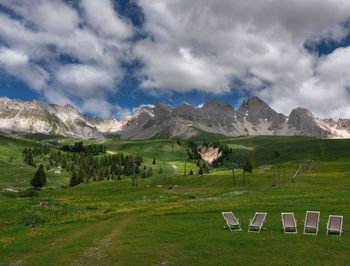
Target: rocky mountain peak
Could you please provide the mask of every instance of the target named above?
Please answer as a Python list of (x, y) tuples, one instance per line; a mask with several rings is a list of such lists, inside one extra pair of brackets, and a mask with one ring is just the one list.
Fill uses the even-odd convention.
[(336, 128), (342, 130), (349, 130), (350, 128), (350, 119), (339, 119), (336, 125)]
[(260, 123), (262, 121), (260, 120), (272, 122), (274, 127), (278, 127), (278, 125), (286, 121), (286, 116), (275, 111), (268, 105), (262, 100), (258, 97), (254, 96), (246, 101), (244, 101), (237, 112), (237, 116), (240, 121), (246, 120), (255, 125)]
[(331, 127), (335, 127), (337, 124), (338, 123), (331, 118), (327, 118), (329, 119), (323, 119), (322, 121), (326, 124)]
[(219, 112), (226, 113), (234, 113), (234, 107), (230, 104), (223, 102), (215, 100), (210, 100), (206, 102), (205, 102), (201, 108), (200, 109), (205, 112), (210, 112), (221, 113)]
[(38, 101), (27, 102), (19, 100), (12, 100), (5, 98), (0, 98), (0, 130), (8, 132), (18, 132), (33, 133), (54, 134), (85, 139), (102, 139), (107, 136), (117, 135), (124, 139), (148, 139), (158, 135), (168, 135), (172, 137), (183, 137), (188, 138), (199, 133), (196, 128), (212, 133), (228, 136), (257, 135), (304, 135), (322, 138), (350, 138), (350, 119), (341, 119), (337, 122), (331, 119), (320, 120), (313, 115), (310, 110), (303, 108), (297, 108), (292, 111), (288, 118), (282, 114), (276, 112), (258, 97), (253, 97), (243, 102), (236, 113), (232, 105), (215, 100), (208, 101), (199, 109), (185, 103), (173, 109), (166, 104), (158, 103), (155, 107), (147, 106), (136, 108), (134, 114), (126, 117), (120, 121), (113, 119), (90, 117), (82, 114), (72, 105), (61, 106)]
[(315, 117), (311, 111), (309, 109), (301, 107), (299, 107), (294, 109), (293, 109), (290, 115), (289, 116), (289, 122), (291, 122), (291, 119), (298, 119), (310, 117), (310, 118), (315, 119)]
[(295, 128), (298, 132), (299, 130), (298, 135), (301, 135), (316, 136), (320, 138), (326, 138), (331, 132), (323, 127), (322, 126), (322, 122), (314, 116), (310, 110), (305, 108), (299, 107), (300, 108), (293, 109), (290, 115), (289, 116), (288, 123), (290, 128)]
[(69, 112), (79, 113), (79, 111), (73, 106), (69, 104), (65, 104), (67, 105), (64, 105), (64, 109)]
[(157, 103), (154, 108), (154, 114), (156, 118), (159, 122), (162, 122), (164, 120), (169, 119), (172, 113), (172, 108), (169, 106), (165, 104), (161, 103)]

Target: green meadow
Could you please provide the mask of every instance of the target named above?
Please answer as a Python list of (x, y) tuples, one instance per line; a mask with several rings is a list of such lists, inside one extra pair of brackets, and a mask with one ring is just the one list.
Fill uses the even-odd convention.
[[(131, 177), (123, 177), (117, 181), (97, 181), (69, 187), (70, 174), (65, 171), (58, 173), (47, 171), (47, 184), (39, 191), (37, 196), (25, 197), (16, 192), (2, 191), (9, 188), (23, 191), (30, 187), (30, 181), (37, 169), (23, 163), (22, 149), (45, 144), (56, 148), (57, 143), (75, 143), (73, 139), (61, 139), (56, 137), (33, 140), (0, 135), (0, 264), (5, 265), (228, 265), (347, 265), (350, 260), (350, 140), (323, 140), (306, 137), (287, 137), (265, 136), (230, 138), (223, 138), (219, 141), (234, 150), (220, 169), (210, 168), (210, 173), (203, 176), (197, 175), (198, 169), (194, 161), (186, 161), (186, 177), (184, 173), (185, 146), (177, 144), (176, 140), (158, 139), (143, 141), (103, 141), (109, 154), (121, 151), (131, 155), (142, 156), (145, 165), (154, 167), (154, 176), (145, 178), (136, 177), (137, 187), (133, 188)], [(302, 234), (306, 210), (320, 211), (320, 230), (317, 236)], [(344, 234), (339, 238), (326, 235), (326, 224), (329, 214), (344, 215)], [(223, 228), (222, 211), (233, 211), (240, 220), (244, 231), (232, 232)], [(294, 212), (298, 227), (298, 234), (286, 234), (282, 233), (281, 212)], [(247, 233), (248, 224), (255, 212), (267, 212), (265, 228), (261, 233)], [(231, 167), (234, 161), (250, 160), (254, 166), (253, 172), (245, 175), (245, 183), (243, 187), (243, 173), (241, 169), (235, 170), (236, 183), (234, 187)], [(292, 177), (301, 164), (301, 170), (292, 183)], [(273, 157), (275, 150), (281, 154), (277, 159)], [(191, 169), (196, 173), (192, 176), (188, 175)], [(39, 206), (43, 202), (47, 202), (47, 206)], [(151, 164), (154, 157), (157, 164)], [(159, 167), (164, 173), (158, 174)], [(96, 141), (88, 141), (84, 143), (96, 143)]]

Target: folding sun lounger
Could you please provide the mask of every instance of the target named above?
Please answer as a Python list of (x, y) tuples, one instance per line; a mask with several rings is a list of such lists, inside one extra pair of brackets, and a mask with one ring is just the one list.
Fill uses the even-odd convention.
[(265, 220), (267, 213), (260, 213), (256, 212), (253, 218), (254, 219), (250, 219), (250, 223), (248, 228), (248, 232), (255, 232), (259, 233), (260, 232), (265, 221)]
[[(338, 236), (340, 237), (342, 233), (343, 221), (343, 216), (329, 215), (329, 219), (327, 225), (327, 230), (326, 235)], [(332, 234), (329, 234), (330, 233)]]
[[(232, 212), (222, 212), (222, 214), (224, 218), (224, 222), (226, 222), (227, 226), (228, 227), (230, 231), (242, 231), (241, 227), (239, 223), (239, 219), (236, 218)], [(226, 228), (226, 226), (223, 227)]]
[(294, 213), (281, 213), (282, 220), (282, 224), (284, 232), (285, 233), (297, 233), (297, 221), (295, 220)]
[(307, 210), (306, 215), (304, 222), (304, 234), (306, 234), (317, 235), (319, 230), (319, 222), (320, 212), (316, 211), (308, 211)]

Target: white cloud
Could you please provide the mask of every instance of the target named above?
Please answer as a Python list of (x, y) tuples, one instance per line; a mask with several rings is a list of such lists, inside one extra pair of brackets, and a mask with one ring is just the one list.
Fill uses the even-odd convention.
[[(279, 111), (287, 113), (296, 106), (306, 106), (322, 117), (331, 116), (350, 116), (349, 68), (350, 48), (339, 48), (329, 55), (320, 57), (304, 48), (305, 44), (314, 45), (321, 41), (341, 41), (350, 31), (344, 26), (350, 15), (350, 2), (342, 0), (267, 0), (263, 1), (201, 0), (135, 0), (144, 13), (144, 23), (141, 29), (135, 29), (128, 18), (120, 16), (114, 8), (112, 0), (76, 0), (74, 8), (70, 1), (56, 0), (34, 0), (30, 1), (16, 0), (0, 0), (1, 4), (19, 16), (14, 17), (0, 10), (0, 67), (11, 75), (25, 82), (52, 102), (75, 104), (82, 110), (102, 115), (114, 115), (131, 113), (128, 108), (114, 107), (108, 103), (108, 96), (118, 94), (118, 82), (126, 75), (120, 62), (135, 59), (141, 60), (141, 66), (136, 75), (141, 83), (140, 89), (155, 95), (174, 92), (186, 93), (193, 90), (216, 95), (229, 93), (239, 80), (241, 90), (260, 96)], [(147, 34), (147, 38), (136, 41), (130, 41), (136, 31)]]
[[(335, 59), (333, 54), (320, 59), (315, 55), (304, 48), (305, 44), (315, 44), (321, 40), (340, 41), (349, 33), (349, 29), (344, 26), (349, 16), (350, 2), (339, 0), (311, 1), (295, 0), (282, 1), (276, 0), (263, 1), (199, 0), (188, 1), (156, 0), (137, 0), (146, 15), (144, 28), (152, 37), (137, 43), (134, 48), (135, 54), (144, 65), (139, 74), (142, 89), (154, 93), (161, 93), (170, 91), (187, 92), (195, 89), (199, 91), (215, 94), (225, 94), (231, 90), (233, 81), (240, 80), (243, 88), (252, 94), (260, 96), (278, 110), (288, 114), (292, 108), (300, 105), (310, 108), (321, 116), (334, 115), (341, 112), (334, 103), (338, 97), (343, 97), (341, 101), (346, 109), (349, 94), (345, 88), (346, 84), (343, 77), (347, 75), (338, 69), (350, 59), (348, 54), (341, 55), (345, 62)], [(325, 71), (327, 65), (333, 70)]]
[(113, 92), (113, 90), (115, 83), (113, 75), (108, 71), (103, 69), (99, 69), (88, 65), (70, 64), (63, 67), (57, 72), (56, 77), (57, 81), (64, 87), (67, 92), (77, 97), (81, 96), (84, 97), (91, 97), (104, 98), (104, 95), (109, 92)]
[(82, 106), (78, 107), (82, 112), (95, 114), (98, 116), (106, 118), (109, 117), (113, 116), (117, 118), (117, 119), (121, 119), (125, 116), (130, 114), (130, 109), (126, 108), (123, 108), (118, 105), (113, 105), (106, 101), (91, 98), (84, 101)]
[(112, 2), (109, 0), (98, 0), (100, 1), (92, 0), (82, 0), (79, 5), (83, 8), (86, 18), (86, 22), (92, 26), (95, 30), (104, 34), (108, 36), (120, 39), (124, 39), (132, 36), (133, 30), (129, 23), (126, 22), (126, 20), (121, 18), (114, 10)]
[(4, 47), (0, 47), (0, 65), (9, 73), (14, 76), (19, 76), (23, 80), (29, 84), (33, 89), (40, 91), (42, 87), (46, 82), (48, 78), (48, 73), (41, 67), (36, 65), (29, 62), (29, 58), (24, 54), (19, 51), (12, 50)]
[[(34, 89), (41, 92), (50, 101), (61, 104), (68, 103), (78, 106), (82, 110), (86, 110), (91, 98), (97, 99), (102, 105), (106, 103), (108, 95), (115, 94), (118, 90), (117, 83), (121, 80), (124, 74), (119, 62), (129, 60), (130, 43), (125, 39), (132, 36), (134, 30), (129, 21), (122, 18), (114, 10), (110, 0), (96, 1), (81, 1), (82, 13), (64, 1), (60, 0), (47, 1), (43, 0), (24, 1), (16, 0), (0, 0), (1, 4), (20, 16), (20, 19), (12, 17), (8, 13), (0, 12), (0, 36), (3, 46), (0, 51), (0, 66), (11, 75), (27, 83)], [(105, 110), (94, 109), (100, 114), (114, 114), (108, 110), (117, 111), (112, 108), (100, 107)]]

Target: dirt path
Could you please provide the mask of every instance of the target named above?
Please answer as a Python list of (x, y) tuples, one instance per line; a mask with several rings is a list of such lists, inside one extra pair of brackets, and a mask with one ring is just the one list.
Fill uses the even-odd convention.
[[(98, 265), (99, 261), (104, 258), (107, 257), (106, 254), (106, 250), (110, 249), (111, 247), (111, 243), (118, 235), (122, 230), (123, 228), (127, 226), (130, 221), (131, 218), (126, 218), (115, 227), (110, 233), (105, 235), (102, 239), (96, 239), (96, 245), (93, 246), (86, 249), (82, 255), (81, 255), (77, 258), (70, 264), (71, 266), (94, 265)], [(115, 248), (115, 246), (112, 247)]]

